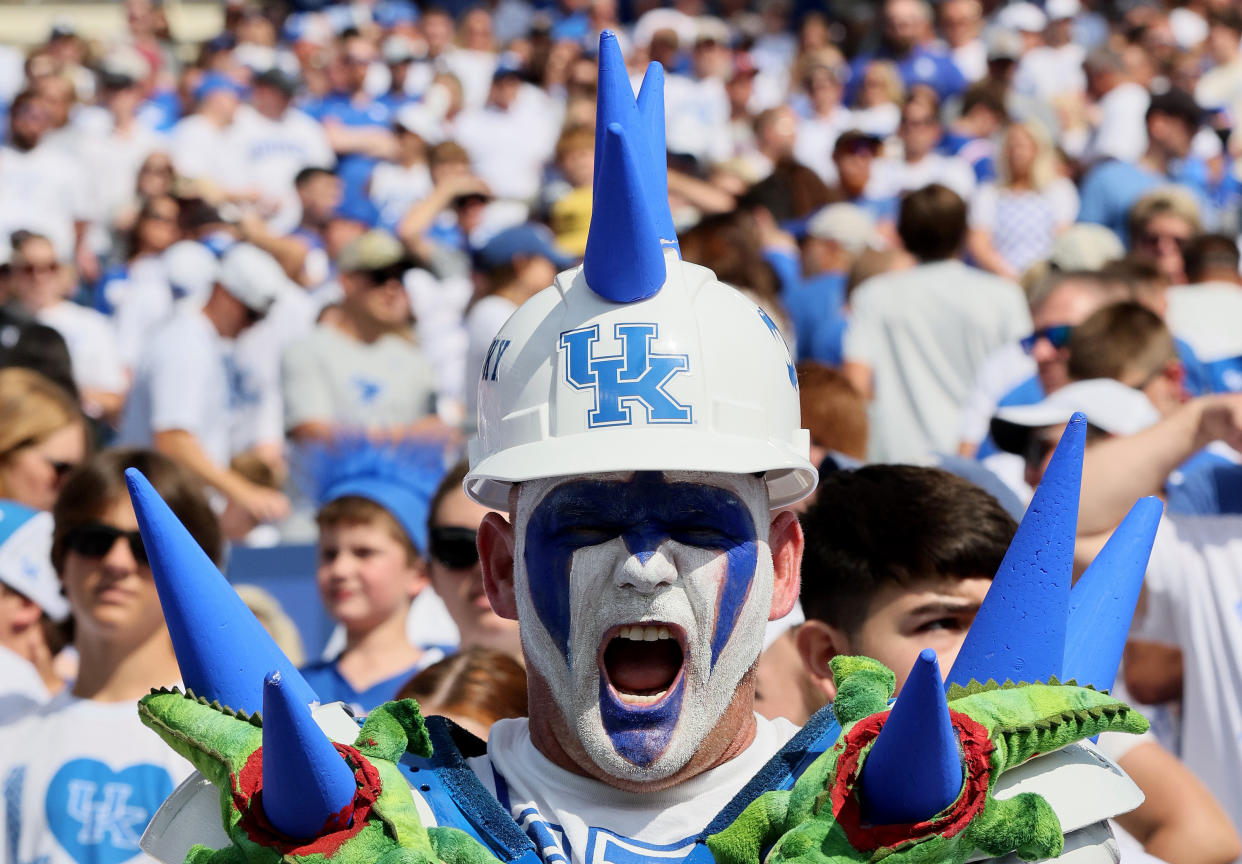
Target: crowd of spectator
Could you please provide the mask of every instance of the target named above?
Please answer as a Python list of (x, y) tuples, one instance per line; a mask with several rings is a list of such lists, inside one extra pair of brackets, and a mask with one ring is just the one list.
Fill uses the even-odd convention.
[[(178, 40), (159, 1), (126, 0), (124, 38), (93, 41), (59, 20), (41, 44), (0, 46), (0, 497), (21, 506), (7, 524), (41, 526), (34, 511), (56, 514), (42, 530), (52, 554), (25, 589), (4, 569), (18, 567), (0, 514), (0, 661), (19, 655), (27, 684), (0, 691), (0, 723), (70, 684), (74, 700), (52, 729), (97, 721), (101, 740), (140, 730), (99, 707), (176, 680), (151, 591), (137, 596), (131, 619), (111, 620), (92, 584), (146, 568), (132, 513), (118, 491), (123, 467), (141, 464), (214, 558), (221, 547), (306, 542), (344, 549), (360, 521), (387, 529), (399, 585), (380, 625), (323, 597), (345, 633), (317, 669), (341, 694), (383, 700), (426, 665), (405, 691), (457, 711), (474, 730), (520, 710), (517, 632), (486, 605), (472, 542), (484, 511), (459, 492), (464, 467), (451, 473), (427, 510), (428, 538), (372, 511), (322, 510), (302, 477), (308, 452), (346, 440), (435, 442), (458, 455), (475, 426), (477, 380), (507, 316), (583, 256), (594, 202), (596, 50), (601, 31), (615, 31), (636, 86), (650, 60), (664, 64), (669, 199), (683, 255), (758, 301), (781, 329), (798, 363), (804, 417), (825, 482), (807, 516), (806, 623), (772, 635), (760, 687), (791, 700), (767, 704), (800, 723), (833, 694), (823, 658), (846, 650), (893, 651), (905, 643), (861, 631), (889, 576), (863, 573), (852, 555), (918, 575), (939, 535), (976, 536), (980, 562), (1001, 554), (1071, 413), (1085, 410), (1090, 423), (1077, 560), (1085, 568), (1137, 496), (1159, 493), (1168, 503), (1125, 665), (1124, 687), (1151, 716), (1161, 752), (1132, 770), (1179, 778), (1144, 816), (1123, 825), (1149, 853), (1176, 863), (1234, 860), (1242, 816), (1242, 548), (1242, 7), (1234, 0), (827, 0), (676, 0), (495, 0), (487, 2), (224, 3), (222, 30), (201, 44)], [(941, 573), (966, 611), (919, 622), (929, 631), (964, 632), (995, 567)], [(849, 545), (867, 522), (891, 517), (901, 505), (933, 515), (874, 551)], [(408, 615), (411, 643), (384, 655)], [(498, 714), (483, 709), (490, 685), (505, 695)]]

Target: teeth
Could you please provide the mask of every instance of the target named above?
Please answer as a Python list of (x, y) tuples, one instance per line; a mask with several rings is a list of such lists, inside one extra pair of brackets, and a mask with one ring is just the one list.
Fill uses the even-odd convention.
[(674, 638), (668, 627), (652, 625), (624, 625), (617, 631), (617, 638), (633, 641), (654, 641)]
[(662, 691), (658, 693), (646, 695), (630, 694), (621, 694), (622, 700), (631, 705), (642, 706), (654, 704), (662, 699), (667, 693), (667, 691)]

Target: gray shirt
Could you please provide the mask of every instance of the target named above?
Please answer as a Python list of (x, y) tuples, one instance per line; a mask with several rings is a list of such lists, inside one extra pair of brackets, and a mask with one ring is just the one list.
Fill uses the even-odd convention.
[(882, 274), (861, 284), (851, 299), (852, 316), (844, 347), (845, 360), (870, 367), (874, 394), (870, 412), (869, 460), (885, 462), (926, 462), (933, 452), (956, 452), (960, 413), (971, 391), (978, 366), (998, 346), (1031, 333), (1032, 324), (1024, 296), (1019, 286), (954, 260), (923, 264), (908, 270)]
[(316, 421), (363, 430), (411, 424), (434, 412), (435, 383), (430, 365), (414, 342), (395, 334), (385, 335), (371, 344), (358, 341), (330, 325), (319, 325), (304, 337), (291, 344), (282, 357), (282, 375), (286, 428), (291, 429), (303, 423)]

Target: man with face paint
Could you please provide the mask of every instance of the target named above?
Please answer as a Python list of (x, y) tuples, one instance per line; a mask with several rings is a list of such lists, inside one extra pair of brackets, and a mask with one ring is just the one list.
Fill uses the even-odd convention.
[[(661, 71), (652, 63), (636, 101), (614, 35), (601, 35), (593, 212), (584, 262), (520, 306), (495, 337), (479, 372), (478, 435), (471, 443), (466, 495), (491, 510), (477, 532), (484, 587), (497, 614), (518, 621), (530, 688), (530, 717), (498, 721), (483, 744), (433, 716), (398, 758), (425, 833), (391, 822), (404, 849), (429, 842), (443, 861), (530, 864), (638, 864), (649, 861), (757, 863), (793, 857), (807, 835), (795, 836), (799, 777), (815, 785), (825, 765), (843, 753), (864, 759), (848, 798), (862, 801), (869, 825), (842, 828), (854, 854), (833, 860), (872, 860), (872, 825), (920, 861), (938, 860), (920, 844), (941, 842), (967, 824), (993, 834), (970, 847), (1054, 857), (1062, 836), (1078, 862), (1112, 862), (1104, 819), (1136, 805), (1130, 780), (1067, 732), (1068, 747), (1017, 766), (1013, 783), (1041, 796), (1041, 832), (1057, 844), (1024, 847), (998, 809), (989, 792), (998, 779), (961, 755), (974, 745), (954, 733), (938, 670), (912, 703), (861, 752), (852, 736), (864, 722), (888, 723), (883, 687), (852, 706), (870, 706), (842, 730), (832, 709), (821, 710), (803, 728), (755, 716), (754, 677), (766, 622), (789, 613), (797, 597), (804, 539), (796, 517), (781, 509), (809, 495), (816, 483), (790, 355), (772, 318), (709, 270), (680, 261), (666, 195)], [(1110, 686), (1133, 607), (1118, 610), (1084, 590), (1071, 613), (1070, 582), (1084, 419), (1054, 456), (1056, 482), (1045, 481), (983, 605), (949, 679), (1044, 681), (1072, 674), (1103, 689)], [(347, 842), (348, 831), (376, 828), (356, 798), (354, 771), (335, 781), (337, 751), (310, 758), (311, 734), (285, 741), (264, 708), (264, 741), (290, 743), (289, 753), (263, 757), (262, 809), (276, 834), (268, 845)], [(174, 850), (156, 856), (172, 864), (192, 841), (218, 848), (230, 842), (192, 825), (191, 796), (224, 801), (225, 824), (236, 825), (229, 797), (200, 782), (178, 791), (159, 819)], [(200, 700), (255, 711), (260, 696), (230, 696), (227, 686), (243, 676), (251, 691), (266, 686), (254, 666), (282, 667), (247, 655), (215, 678), (186, 674)], [(220, 622), (184, 614), (184, 650), (230, 658)], [(169, 552), (153, 556), (152, 573), (202, 608), (206, 591)], [(1108, 575), (1140, 580), (1151, 538), (1119, 528), (1126, 556)], [(168, 547), (172, 533), (144, 498), (135, 504), (149, 548)], [(318, 707), (314, 722), (340, 745), (357, 730), (325, 725), (338, 706)], [(1107, 698), (1072, 687), (1047, 687), (1049, 699)], [(380, 708), (377, 728), (411, 712), (411, 705)], [(295, 783), (275, 784), (287, 762), (300, 769), (317, 761)], [(841, 828), (836, 803), (810, 820)], [(387, 787), (377, 806), (394, 807), (404, 792)], [(345, 864), (376, 861), (374, 850), (336, 859)], [(299, 683), (287, 701), (320, 702)], [(1091, 589), (1109, 599), (1118, 593), (1096, 578)], [(1107, 662), (1099, 640), (1115, 644), (1117, 655)], [(471, 853), (463, 832), (487, 850)]]

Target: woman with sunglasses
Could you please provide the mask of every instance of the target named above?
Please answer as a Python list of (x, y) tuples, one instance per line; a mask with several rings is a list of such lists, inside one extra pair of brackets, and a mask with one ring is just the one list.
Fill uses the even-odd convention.
[(218, 558), (221, 544), (218, 525), (197, 481), (181, 467), (157, 453), (134, 450), (110, 450), (98, 454), (70, 476), (56, 503), (51, 557), (73, 617), (80, 669), (72, 685), (37, 711), (0, 730), (0, 781), (6, 793), (6, 818), (0, 821), (0, 847), (16, 854), (15, 860), (68, 864), (128, 861), (142, 856), (137, 841), (157, 808), (191, 769), (139, 721), (133, 703), (152, 689), (177, 683), (179, 672), (123, 476), (126, 467), (136, 467), (146, 476), (211, 558)]
[(488, 648), (504, 652), (522, 662), (522, 656), (517, 621), (502, 618), (494, 612), (484, 590), (477, 546), (477, 529), (489, 510), (471, 501), (461, 489), (469, 465), (462, 461), (444, 478), (432, 499), (429, 523), (429, 556), (428, 575), (433, 589), (443, 602), (460, 634), (459, 651), (475, 648)]
[(50, 510), (68, 473), (85, 458), (88, 448), (86, 423), (73, 398), (58, 385), (36, 372), (20, 367), (0, 368), (0, 496), (38, 510)]

